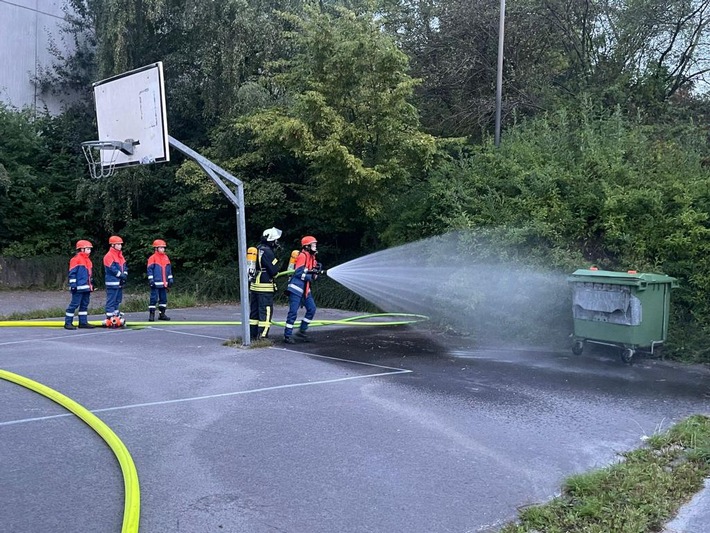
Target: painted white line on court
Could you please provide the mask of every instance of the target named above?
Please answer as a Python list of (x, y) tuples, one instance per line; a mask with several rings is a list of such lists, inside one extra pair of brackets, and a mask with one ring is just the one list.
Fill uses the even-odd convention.
[[(414, 371), (405, 369), (392, 372), (379, 373), (360, 376), (354, 376), (309, 382), (305, 382), (282, 385), (225, 393), (187, 398), (135, 404), (90, 410), (93, 413), (99, 413), (138, 408), (166, 405), (234, 396), (285, 389), (334, 383), (360, 379), (386, 376), (409, 373)], [(4, 422), (0, 422), (0, 427), (23, 423), (67, 417), (73, 417), (73, 414), (62, 414), (50, 416), (29, 418), (9, 421)]]
[(69, 417), (75, 417), (74, 413), (65, 413), (65, 414), (45, 416), (46, 417), (37, 417), (24, 419), (14, 420), (4, 422), (0, 422), (0, 427), (5, 426), (24, 423), (60, 418)]
[[(284, 348), (277, 348), (271, 347), (274, 349), (296, 353), (309, 356), (316, 357), (338, 361), (349, 363), (375, 367), (384, 369), (393, 370), (399, 372), (404, 370), (400, 368), (392, 367), (370, 363), (351, 360), (329, 356), (314, 354), (307, 352), (301, 352), (301, 351)], [(410, 369), (408, 372), (412, 372)]]
[(225, 341), (230, 340), (227, 338), (212, 336), (200, 334), (184, 332), (153, 327), (149, 327), (145, 329), (150, 329), (154, 331), (168, 332), (169, 333), (182, 335), (200, 337), (218, 340)]
[[(335, 357), (316, 354), (286, 348), (282, 348), (275, 346), (269, 346), (268, 349), (272, 349), (305, 355), (309, 356), (355, 364), (385, 369), (400, 372), (401, 368), (392, 367), (370, 363), (357, 361)], [(184, 332), (171, 330), (159, 330), (162, 331), (177, 334), (209, 338), (226, 341), (230, 339)], [(158, 328), (149, 327), (148, 329), (158, 330)]]
[(0, 346), (27, 343), (31, 343), (58, 340), (64, 340), (72, 338), (93, 335), (99, 335), (105, 333), (100, 331), (98, 332), (73, 333), (68, 333), (64, 335), (51, 337), (40, 337), (7, 342), (0, 342)]

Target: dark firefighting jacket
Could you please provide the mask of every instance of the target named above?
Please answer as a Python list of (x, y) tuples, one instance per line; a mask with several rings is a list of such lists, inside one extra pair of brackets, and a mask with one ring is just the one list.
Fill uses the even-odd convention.
[(278, 260), (275, 256), (273, 247), (266, 243), (262, 242), (257, 247), (256, 275), (254, 280), (250, 285), (250, 290), (256, 292), (267, 292), (272, 293), (276, 291), (276, 287), (274, 279), (278, 272)]

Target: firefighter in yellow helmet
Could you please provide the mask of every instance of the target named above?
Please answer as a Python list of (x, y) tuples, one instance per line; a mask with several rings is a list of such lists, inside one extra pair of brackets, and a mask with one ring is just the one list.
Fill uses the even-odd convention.
[(253, 277), (250, 281), (249, 299), (250, 303), (250, 338), (255, 339), (264, 339), (268, 338), (273, 312), (274, 295), (276, 290), (275, 277), (278, 273), (278, 260), (274, 252), (278, 247), (282, 231), (274, 227), (264, 231), (257, 249), (257, 255), (254, 267)]
[(287, 288), (289, 303), (289, 310), (287, 316), (284, 333), (284, 342), (288, 344), (294, 344), (293, 331), (299, 308), (305, 306), (306, 312), (295, 335), (301, 340), (306, 342), (310, 340), (306, 332), (316, 312), (316, 306), (311, 289), (311, 284), (323, 270), (321, 264), (317, 262), (317, 240), (312, 236), (304, 236), (301, 241), (302, 248), (296, 260), (294, 272), (289, 281)]

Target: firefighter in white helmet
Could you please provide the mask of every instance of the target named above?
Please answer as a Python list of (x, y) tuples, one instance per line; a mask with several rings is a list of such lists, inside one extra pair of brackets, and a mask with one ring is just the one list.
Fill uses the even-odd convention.
[(274, 252), (278, 246), (282, 231), (273, 227), (264, 231), (257, 249), (254, 277), (250, 284), (249, 296), (250, 294), (250, 338), (255, 339), (267, 339), (273, 315), (273, 309), (274, 295), (276, 290), (275, 277), (278, 273), (278, 260)]

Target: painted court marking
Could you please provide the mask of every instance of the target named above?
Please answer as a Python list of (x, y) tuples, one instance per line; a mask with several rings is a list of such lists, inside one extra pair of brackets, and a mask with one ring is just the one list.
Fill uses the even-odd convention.
[[(253, 389), (186, 398), (134, 404), (89, 410), (93, 413), (99, 413), (130, 409), (174, 404), (218, 398), (235, 396), (276, 390), (319, 385), (369, 378), (409, 373), (414, 371), (405, 369), (395, 371), (359, 376), (354, 376), (309, 382), (303, 382)], [(28, 418), (3, 422), (0, 422), (0, 427), (23, 423), (61, 418), (75, 416), (72, 414), (62, 414), (49, 416)]]
[(226, 338), (220, 337), (194, 333), (179, 331), (164, 329), (157, 327), (150, 327), (144, 328), (153, 331), (157, 331), (174, 334), (189, 336), (199, 337), (211, 339), (224, 341), (228, 341), (230, 339)]
[(80, 333), (76, 332), (72, 333), (67, 333), (59, 336), (47, 337), (37, 337), (29, 339), (25, 339), (13, 341), (5, 342), (0, 342), (0, 346), (28, 343), (34, 343), (57, 340), (64, 340), (79, 337), (95, 335), (106, 334), (105, 330), (96, 332), (92, 331), (83, 333), (85, 332)]
[[(276, 346), (271, 346), (270, 349), (272, 349), (305, 355), (307, 356), (320, 358), (367, 366), (391, 370), (396, 371), (392, 373), (404, 373), (403, 369), (370, 363), (350, 360), (346, 359), (309, 353), (287, 348), (283, 348)], [(150, 327), (149, 329), (162, 331), (170, 333), (201, 337), (226, 341), (230, 339), (211, 336), (173, 330), (164, 330), (157, 328)], [(412, 372), (410, 369), (405, 372)]]
[[(193, 397), (125, 405), (89, 410), (93, 413), (98, 413), (182, 403), (272, 391), (277, 390), (323, 385), (360, 379), (399, 375), (414, 372), (410, 370), (328, 356), (315, 354), (284, 348), (271, 348), (282, 351), (324, 359), (388, 370), (387, 372), (314, 381), (294, 383), (253, 389)], [(66, 412), (63, 414), (29, 418), (0, 422), (0, 427), (17, 424), (48, 420), (74, 416)], [(0, 344), (0, 346), (25, 342), (35, 342), (43, 340), (53, 340), (70, 338), (76, 335), (65, 335), (50, 338), (14, 341)], [(159, 329), (171, 333), (202, 337), (219, 340), (228, 340), (223, 338), (178, 331)], [(147, 328), (156, 331), (158, 328)], [(97, 334), (93, 332), (85, 334)]]
[(410, 373), (414, 371), (410, 370), (364, 362), (357, 361), (340, 358), (329, 356), (327, 356), (285, 348), (272, 347), (272, 349), (275, 349), (309, 356), (338, 361), (349, 363), (375, 367), (385, 369), (393, 370), (392, 374), (399, 373)]

